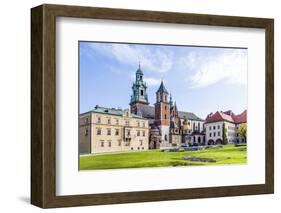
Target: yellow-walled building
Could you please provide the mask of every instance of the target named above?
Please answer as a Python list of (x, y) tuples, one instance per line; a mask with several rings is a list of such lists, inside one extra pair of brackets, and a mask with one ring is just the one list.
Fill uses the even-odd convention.
[(120, 152), (125, 151), (129, 151), (148, 150), (149, 145), (149, 128), (148, 119), (142, 117), (134, 114), (131, 114), (129, 109), (124, 110), (120, 109), (111, 108), (107, 108), (96, 106), (94, 110), (81, 114), (79, 120), (79, 152), (80, 154)]

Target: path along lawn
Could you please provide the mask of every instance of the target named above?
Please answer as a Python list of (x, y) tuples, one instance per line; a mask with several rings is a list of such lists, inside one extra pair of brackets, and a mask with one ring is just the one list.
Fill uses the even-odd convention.
[[(136, 152), (131, 152), (104, 154), (95, 155), (87, 156), (80, 156), (80, 170), (106, 169), (129, 168), (157, 167), (178, 166), (210, 165), (227, 164), (243, 164), (247, 163), (247, 150), (246, 146), (240, 146), (236, 147), (233, 145), (227, 145), (222, 148), (211, 148), (203, 150), (197, 151), (171, 152), (162, 152), (159, 150), (152, 150)], [(215, 160), (217, 162), (195, 162), (182, 159), (186, 156), (201, 158), (206, 158)]]

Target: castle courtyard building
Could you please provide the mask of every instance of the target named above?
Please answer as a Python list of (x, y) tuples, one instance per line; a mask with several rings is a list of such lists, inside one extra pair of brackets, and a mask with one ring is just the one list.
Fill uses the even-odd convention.
[[(79, 154), (92, 154), (133, 151), (142, 151), (150, 149), (164, 149), (177, 148), (191, 146), (201, 146), (217, 144), (240, 143), (246, 143), (245, 131), (247, 122), (247, 112), (246, 110), (240, 114), (236, 115), (230, 110), (225, 112), (219, 111), (215, 113), (210, 113), (204, 121), (192, 112), (182, 111), (178, 110), (178, 106), (165, 86), (162, 79), (158, 89), (155, 93), (154, 104), (150, 105), (148, 100), (147, 87), (140, 63), (135, 74), (135, 79), (132, 85), (132, 94), (130, 100), (130, 109), (119, 109), (96, 106), (93, 110), (80, 114), (79, 119)], [(238, 128), (243, 125), (239, 131), (241, 135), (238, 134)], [(187, 97), (186, 104), (190, 101)]]
[(96, 106), (94, 110), (81, 114), (79, 120), (79, 153), (84, 154), (91, 154), (117, 152), (127, 151), (146, 150), (149, 148), (149, 128), (148, 119), (142, 117), (131, 113), (129, 109), (123, 110), (122, 109), (108, 108)]
[(205, 124), (206, 134), (206, 140), (208, 144), (228, 144), (239, 143), (244, 142), (242, 138), (239, 136), (237, 131), (239, 126), (239, 125), (248, 123), (247, 122), (247, 112), (246, 110), (241, 113), (242, 114), (236, 115), (231, 111), (222, 112), (222, 111), (214, 113), (215, 114), (211, 113), (207, 116)]

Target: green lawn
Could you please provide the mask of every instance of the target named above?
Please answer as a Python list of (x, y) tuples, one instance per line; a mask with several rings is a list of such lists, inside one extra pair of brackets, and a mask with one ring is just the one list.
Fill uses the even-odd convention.
[[(136, 152), (126, 152), (122, 153), (108, 154), (85, 156), (80, 156), (80, 170), (106, 169), (129, 168), (157, 167), (180, 166), (207, 165), (230, 164), (243, 164), (247, 163), (247, 150), (246, 146), (235, 147), (234, 145), (227, 145), (222, 148), (212, 148), (204, 150), (198, 151), (171, 152), (162, 152), (159, 150), (152, 150)], [(217, 162), (198, 162), (183, 160), (183, 156), (190, 156), (198, 158), (206, 158), (215, 160)]]

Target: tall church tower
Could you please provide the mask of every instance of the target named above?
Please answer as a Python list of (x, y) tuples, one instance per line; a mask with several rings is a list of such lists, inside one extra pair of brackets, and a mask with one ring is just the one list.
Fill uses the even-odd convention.
[(164, 146), (168, 144), (169, 142), (169, 136), (170, 116), (170, 104), (168, 100), (168, 94), (169, 94), (165, 87), (163, 83), (163, 81), (161, 81), (161, 84), (159, 88), (156, 93), (155, 113), (155, 123), (159, 126), (161, 134), (162, 143), (162, 147), (164, 144)]
[(149, 104), (146, 90), (147, 88), (146, 84), (143, 80), (143, 73), (139, 63), (139, 66), (136, 72), (136, 77), (135, 82), (134, 82), (132, 87), (133, 93), (131, 96), (130, 104), (131, 108), (131, 113), (138, 114), (138, 107), (141, 105), (147, 105)]

